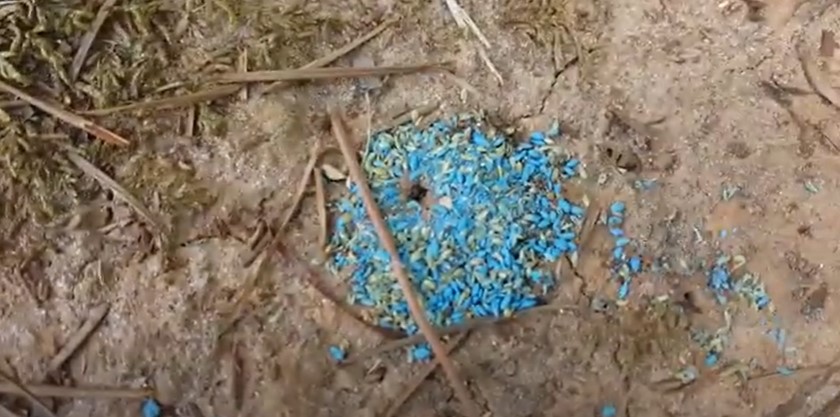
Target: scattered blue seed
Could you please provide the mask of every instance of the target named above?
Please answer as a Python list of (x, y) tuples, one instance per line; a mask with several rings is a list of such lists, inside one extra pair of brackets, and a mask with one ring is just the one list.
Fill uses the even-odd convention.
[(615, 216), (622, 216), (624, 212), (625, 208), (625, 204), (622, 202), (619, 201), (612, 203), (610, 207), (610, 213)]
[(630, 279), (623, 281), (621, 285), (619, 286), (618, 295), (618, 299), (621, 300), (626, 300), (629, 295), (630, 289)]
[(637, 273), (641, 271), (642, 261), (640, 260), (642, 259), (637, 256), (633, 256), (628, 262), (628, 264), (632, 272)]
[(419, 362), (426, 361), (430, 359), (432, 355), (432, 353), (430, 349), (427, 345), (423, 344), (424, 345), (419, 345), (412, 348), (411, 353), (413, 361), (417, 361)]
[(704, 362), (707, 367), (712, 367), (716, 365), (718, 363), (719, 357), (718, 353), (714, 352), (708, 352), (705, 358)]
[(601, 412), (601, 417), (615, 417), (617, 414), (617, 410), (615, 406), (611, 405), (606, 405), (602, 407)]
[(151, 398), (147, 398), (143, 400), (141, 407), (141, 413), (142, 417), (160, 417), (162, 412), (161, 408), (159, 404), (155, 399)]
[(329, 347), (328, 351), (330, 356), (332, 360), (338, 363), (343, 362), (346, 358), (346, 353), (343, 348), (334, 345)]
[(777, 373), (784, 376), (790, 376), (794, 374), (793, 370), (785, 366), (781, 366), (777, 367)]

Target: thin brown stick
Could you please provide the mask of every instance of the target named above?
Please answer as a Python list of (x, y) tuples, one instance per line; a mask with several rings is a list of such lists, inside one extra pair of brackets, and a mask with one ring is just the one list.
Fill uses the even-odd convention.
[(285, 230), (288, 225), (298, 212), (312, 174), (319, 159), (320, 151), (317, 146), (313, 150), (297, 188), (291, 207), (289, 207), (280, 223), (273, 234), (267, 234), (260, 239), (243, 263), (246, 267), (250, 266), (265, 249), (271, 246), (275, 246), (281, 240)]
[(269, 264), (268, 257), (263, 257), (257, 266), (255, 272), (250, 276), (239, 290), (234, 305), (231, 309), (231, 312), (226, 322), (221, 328), (218, 338), (220, 339), (230, 332), (246, 315), (244, 307), (247, 301), (255, 291), (262, 278), (267, 274)]
[(319, 220), (319, 244), (322, 249), (326, 248), (328, 241), (328, 215), (326, 205), (326, 193), (323, 174), (320, 168), (314, 168), (313, 173), (314, 181), (315, 183), (317, 212)]
[[(396, 22), (397, 18), (391, 18), (385, 20), (369, 32), (363, 35), (340, 48), (299, 68), (300, 69), (320, 68), (330, 64), (336, 60), (352, 51), (377, 36), (390, 26)], [(285, 83), (282, 81), (277, 81), (267, 86), (262, 92), (262, 94), (273, 92)]]
[(0, 405), (0, 417), (22, 417), (16, 413), (15, 413), (6, 407), (1, 404)]
[(124, 388), (84, 387), (61, 386), (42, 384), (35, 384), (19, 385), (12, 383), (0, 383), (0, 393), (5, 394), (22, 395), (26, 395), (24, 389), (32, 395), (36, 397), (69, 398), (88, 398), (111, 399), (143, 399), (152, 396), (154, 393), (152, 389), (144, 388), (140, 389)]
[(83, 37), (72, 62), (69, 75), (71, 80), (75, 81), (79, 74), (90, 49), (97, 36), (98, 33), (108, 16), (111, 10), (115, 5), (118, 0), (106, 0), (99, 9), (94, 19), (88, 32)]
[[(574, 306), (562, 305), (546, 305), (526, 310), (510, 317), (488, 318), (480, 318), (469, 320), (464, 323), (443, 328), (437, 328), (436, 330), (440, 336), (457, 334), (483, 327), (489, 326), (511, 321), (524, 319), (540, 313), (567, 309), (572, 310), (578, 309)], [(362, 361), (368, 358), (382, 355), (393, 350), (423, 342), (426, 337), (422, 334), (418, 333), (407, 337), (387, 342), (377, 347), (364, 351), (352, 356), (341, 362), (342, 367), (348, 365)]]
[(372, 129), (373, 132), (379, 132), (393, 128), (409, 122), (415, 121), (420, 118), (432, 113), (440, 107), (439, 103), (432, 103), (402, 113), (379, 125)]
[(62, 121), (86, 132), (107, 143), (117, 145), (127, 145), (131, 143), (128, 140), (109, 130), (96, 124), (95, 123), (55, 105), (39, 99), (17, 88), (0, 80), (0, 90), (16, 96), (44, 112)]
[(29, 401), (33, 408), (39, 409), (40, 413), (44, 416), (53, 417), (57, 417), (55, 413), (41, 401), (37, 397), (32, 391), (12, 377), (4, 372), (0, 371), (0, 375), (4, 379), (8, 381), (8, 385), (12, 386), (17, 391), (12, 393), (21, 396), (25, 398)]
[(51, 359), (47, 372), (52, 373), (58, 371), (63, 365), (77, 350), (88, 338), (103, 320), (107, 314), (109, 309), (109, 304), (106, 303), (94, 308), (89, 312), (88, 317), (84, 323), (75, 333), (56, 355)]
[(68, 159), (86, 174), (92, 177), (99, 182), (102, 187), (108, 189), (117, 197), (121, 199), (134, 209), (143, 220), (157, 232), (163, 234), (165, 229), (162, 223), (132, 194), (113, 179), (91, 163), (73, 151), (68, 151), (67, 154)]
[[(437, 358), (434, 362), (427, 364), (425, 368), (416, 375), (409, 384), (406, 390), (403, 391), (397, 399), (393, 401), (384, 414), (385, 417), (394, 417), (400, 409), (411, 397), (423, 383), (437, 368), (440, 362)], [(463, 333), (452, 340), (446, 347), (447, 354), (452, 352), (465, 341), (469, 333)]]
[(104, 116), (116, 113), (151, 109), (157, 111), (179, 107), (183, 107), (231, 95), (237, 92), (242, 87), (236, 86), (219, 86), (179, 96), (165, 98), (111, 107), (80, 112), (80, 114), (91, 116)]
[(321, 273), (308, 262), (304, 260), (292, 249), (285, 246), (281, 240), (277, 245), (280, 255), (289, 261), (302, 267), (306, 275), (306, 281), (325, 298), (334, 304), (344, 313), (354, 320), (384, 337), (389, 339), (393, 339), (402, 335), (395, 331), (380, 327), (368, 322), (357, 310), (345, 303), (339, 295), (334, 292), (330, 286), (326, 284)]
[(837, 108), (840, 108), (840, 94), (835, 90), (827, 76), (819, 66), (817, 58), (811, 54), (805, 51), (803, 46), (797, 45), (797, 51), (805, 77), (808, 82), (817, 94)]
[(28, 101), (22, 100), (1, 100), (0, 103), (0, 109), (7, 109), (21, 107), (29, 105)]
[(222, 74), (213, 79), (214, 82), (225, 83), (246, 83), (280, 81), (301, 81), (323, 79), (346, 78), (358, 78), (362, 77), (404, 74), (433, 70), (440, 70), (447, 67), (450, 63), (444, 62), (433, 63), (398, 66), (368, 67), (342, 67), (322, 68), (279, 70), (256, 71), (244, 73), (230, 73)]
[(391, 256), (391, 268), (400, 286), (408, 305), (412, 317), (429, 344), (437, 360), (441, 365), (457, 397), (471, 417), (477, 417), (481, 414), (478, 405), (473, 401), (465, 383), (461, 378), (457, 369), (448, 356), (447, 352), (435, 330), (429, 322), (415, 294), (410, 280), (400, 260), (394, 239), (383, 219), (381, 212), (373, 197), (367, 181), (357, 160), (345, 127), (343, 117), (337, 108), (331, 108), (330, 113), (333, 133), (343, 154), (352, 179), (359, 188), (367, 212), (383, 246)]

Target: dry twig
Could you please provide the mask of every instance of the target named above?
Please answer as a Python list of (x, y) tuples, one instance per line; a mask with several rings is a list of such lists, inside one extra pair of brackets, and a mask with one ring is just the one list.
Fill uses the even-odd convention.
[(127, 190), (105, 173), (72, 150), (67, 152), (68, 159), (86, 174), (92, 177), (99, 182), (102, 187), (108, 189), (117, 197), (121, 199), (134, 209), (143, 220), (158, 233), (163, 234), (165, 231), (163, 224), (142, 203)]
[(48, 373), (53, 373), (59, 370), (63, 364), (67, 361), (88, 338), (103, 320), (108, 312), (109, 308), (109, 304), (105, 303), (92, 309), (89, 313), (88, 317), (84, 323), (73, 335), (57, 354), (51, 359), (48, 369)]
[(385, 131), (409, 122), (415, 121), (435, 111), (439, 108), (439, 103), (431, 103), (396, 115), (390, 119), (377, 126), (372, 129), (373, 132), (378, 132)]
[(322, 249), (326, 248), (328, 241), (328, 215), (326, 205), (327, 204), (325, 187), (323, 174), (320, 168), (315, 168), (313, 171), (313, 175), (315, 184), (317, 209), (319, 221), (319, 244)]
[(378, 235), (382, 245), (390, 255), (391, 261), (391, 268), (401, 288), (408, 305), (412, 317), (431, 347), (437, 360), (441, 365), (456, 395), (471, 417), (477, 417), (481, 414), (478, 405), (473, 401), (465, 383), (449, 357), (436, 332), (429, 322), (415, 294), (410, 280), (400, 260), (394, 239), (382, 217), (380, 210), (373, 197), (367, 181), (357, 160), (344, 125), (343, 117), (336, 107), (330, 110), (332, 130), (342, 152), (352, 180), (356, 183), (360, 191), (364, 205)]
[(295, 193), (292, 204), (286, 212), (284, 217), (276, 229), (273, 234), (267, 234), (260, 239), (255, 246), (249, 256), (245, 259), (244, 264), (246, 267), (251, 265), (258, 256), (267, 248), (271, 246), (276, 246), (278, 242), (282, 239), (283, 233), (288, 225), (298, 212), (313, 172), (319, 160), (320, 150), (316, 145), (311, 154)]
[[(442, 336), (462, 333), (473, 330), (478, 328), (510, 321), (523, 319), (541, 313), (567, 309), (572, 310), (576, 309), (576, 306), (560, 305), (546, 305), (526, 310), (511, 317), (489, 318), (479, 318), (466, 321), (465, 323), (444, 328), (437, 329), (438, 334)], [(359, 362), (371, 357), (379, 356), (396, 349), (424, 342), (426, 337), (422, 334), (414, 334), (414, 335), (388, 342), (376, 347), (352, 356), (341, 363), (344, 366)]]
[(80, 114), (91, 116), (103, 116), (115, 113), (150, 109), (158, 111), (172, 108), (189, 106), (200, 102), (212, 100), (231, 95), (238, 91), (242, 87), (236, 86), (219, 86), (184, 95), (122, 105), (113, 107), (83, 111)]
[(1, 404), (0, 405), (0, 416), (5, 417), (22, 417), (16, 413), (15, 413), (6, 407)]
[(221, 83), (245, 83), (279, 81), (301, 81), (323, 79), (346, 78), (354, 78), (414, 73), (424, 71), (445, 69), (449, 66), (450, 62), (440, 62), (436, 63), (396, 66), (370, 67), (349, 67), (343, 68), (339, 67), (283, 70), (256, 71), (244, 73), (228, 73), (217, 76), (213, 81)]
[(89, 51), (98, 33), (108, 16), (111, 10), (115, 5), (118, 0), (106, 0), (100, 7), (94, 19), (88, 32), (83, 36), (78, 49), (73, 59), (71, 66), (69, 75), (70, 79), (75, 81), (79, 74)]
[(218, 338), (220, 339), (230, 332), (245, 316), (244, 309), (246, 302), (251, 296), (257, 287), (262, 277), (267, 274), (269, 265), (267, 255), (261, 259), (255, 270), (239, 290), (235, 302), (228, 319), (221, 328)]
[(66, 398), (87, 398), (110, 399), (143, 399), (151, 396), (155, 393), (150, 389), (114, 388), (82, 387), (62, 386), (43, 384), (30, 384), (0, 383), (0, 393), (5, 394), (24, 395), (27, 390), (32, 396), (39, 397)]
[[(315, 68), (320, 68), (330, 64), (339, 58), (354, 50), (365, 43), (377, 36), (398, 20), (394, 18), (391, 18), (384, 21), (372, 30), (338, 49), (299, 68), (300, 70)], [(267, 86), (261, 94), (272, 92), (285, 83), (282, 81), (277, 81)]]
[(796, 48), (800, 59), (804, 74), (808, 82), (818, 95), (819, 95), (837, 108), (840, 108), (840, 94), (834, 88), (826, 75), (819, 66), (817, 58), (805, 51), (805, 48), (799, 43)]
[[(401, 407), (406, 403), (422, 384), (434, 371), (440, 362), (437, 358), (434, 362), (427, 364), (425, 368), (419, 372), (397, 399), (393, 401), (384, 414), (385, 417), (392, 417), (396, 416)], [(467, 332), (455, 337), (445, 348), (448, 354), (454, 351), (461, 343), (465, 341), (469, 333)]]
[(837, 358), (831, 362), (834, 364), (827, 368), (820, 377), (808, 380), (802, 384), (794, 395), (788, 400), (778, 406), (770, 413), (764, 417), (787, 417), (796, 413), (806, 405), (807, 399), (824, 387), (831, 377), (840, 370), (840, 366), (836, 366)]
[(82, 117), (47, 102), (34, 97), (25, 92), (0, 80), (0, 90), (16, 96), (33, 106), (70, 125), (85, 131), (90, 134), (107, 143), (117, 145), (127, 145), (131, 143), (128, 140), (107, 129), (96, 124)]
[(394, 331), (374, 325), (366, 321), (362, 315), (350, 306), (343, 302), (341, 297), (337, 294), (325, 283), (322, 274), (290, 248), (285, 246), (281, 240), (277, 245), (279, 253), (289, 261), (302, 267), (305, 273), (307, 282), (325, 298), (334, 304), (343, 312), (356, 321), (386, 338), (391, 339), (402, 336)]
[[(16, 379), (4, 372), (0, 371), (0, 375), (4, 379), (8, 381), (8, 385), (12, 387), (15, 391), (14, 394), (24, 397), (29, 401), (33, 408), (38, 409), (42, 416), (57, 417), (55, 413), (41, 401), (36, 396), (30, 389), (17, 381)], [(2, 392), (2, 384), (0, 384), (0, 392)]]
[(444, 0), (457, 25), (462, 29), (467, 28), (476, 36), (480, 43), (477, 48), (480, 57), (490, 71), (497, 79), (500, 84), (504, 84), (503, 78), (490, 59), (487, 53), (487, 49), (491, 48), (490, 42), (478, 27), (474, 21), (464, 9), (458, 4), (456, 0)]

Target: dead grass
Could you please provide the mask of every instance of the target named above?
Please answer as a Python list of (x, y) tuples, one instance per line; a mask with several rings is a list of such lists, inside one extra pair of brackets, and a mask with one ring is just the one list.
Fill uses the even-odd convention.
[[(204, 78), (218, 72), (233, 70), (238, 56), (248, 56), (248, 70), (293, 68), (311, 60), (317, 52), (313, 45), (344, 29), (344, 23), (338, 19), (319, 15), (316, 6), (302, 2), (290, 7), (281, 7), (270, 1), (188, 0), (173, 2), (134, 0), (120, 1), (111, 9), (98, 32), (75, 81), (68, 75), (72, 58), (93, 24), (98, 8), (97, 2), (41, 0), (2, 3), (0, 11), (0, 76), (37, 97), (57, 102), (74, 111), (81, 111), (129, 104), (194, 92), (204, 86)], [(0, 163), (6, 175), (0, 181), (0, 189), (23, 198), (15, 203), (18, 215), (47, 221), (90, 196), (94, 188), (61, 158), (58, 146), (70, 143), (82, 151), (85, 157), (112, 176), (114, 167), (129, 165), (125, 179), (116, 178), (145, 197), (159, 195), (165, 210), (204, 207), (214, 200), (199, 186), (194, 186), (192, 173), (163, 158), (131, 149), (124, 151), (104, 147), (32, 108), (24, 105), (5, 108), (2, 116), (9, 123), (0, 132)], [(173, 120), (172, 111), (163, 115), (168, 123), (141, 123), (136, 114), (126, 113), (98, 119), (103, 125), (116, 130), (126, 137), (144, 139), (163, 130)], [(220, 110), (202, 102), (197, 108), (199, 133), (225, 134), (225, 125), (217, 116)], [(54, 135), (53, 140), (40, 140), (44, 134)], [(0, 101), (15, 99), (1, 94)], [(159, 116), (149, 112), (144, 118)]]

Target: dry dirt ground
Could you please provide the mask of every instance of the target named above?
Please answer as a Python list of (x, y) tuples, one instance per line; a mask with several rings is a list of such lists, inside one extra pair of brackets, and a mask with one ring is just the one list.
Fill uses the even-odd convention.
[[(185, 186), (218, 196), (212, 205), (180, 215), (163, 213), (176, 231), (174, 255), (164, 264), (160, 251), (150, 249), (141, 223), (119, 223), (135, 216), (127, 206), (105, 194), (94, 197), (113, 210), (113, 221), (127, 227), (108, 234), (85, 228), (43, 230), (27, 222), (4, 238), (2, 295), (0, 305), (0, 354), (23, 381), (44, 381), (49, 361), (95, 305), (106, 302), (112, 306), (103, 324), (65, 367), (62, 378), (77, 385), (152, 387), (170, 415), (239, 416), (381, 416), (424, 366), (406, 363), (400, 351), (342, 369), (329, 362), (327, 346), (346, 342), (352, 354), (383, 342), (381, 336), (347, 318), (307, 283), (305, 264), (317, 261), (315, 199), (308, 197), (283, 242), (298, 253), (295, 259), (271, 252), (253, 291), (242, 292), (258, 270), (241, 266), (250, 237), (263, 219), (273, 226), (291, 199), (315, 141), (333, 142), (317, 120), (331, 102), (346, 108), (356, 137), (363, 137), (369, 115), (375, 124), (397, 111), (439, 102), (443, 113), (482, 110), (499, 123), (527, 132), (558, 119), (567, 135), (564, 143), (584, 161), (589, 177), (577, 187), (597, 206), (619, 198), (628, 202), (628, 230), (641, 244), (647, 261), (666, 255), (673, 267), (668, 273), (643, 273), (626, 306), (603, 313), (589, 311), (590, 296), (614, 297), (598, 232), (584, 247), (576, 275), (567, 270), (552, 301), (580, 306), (563, 313), (549, 313), (474, 332), (453, 355), (477, 400), (495, 417), (598, 415), (601, 405), (613, 403), (624, 416), (767, 416), (814, 374), (774, 375), (748, 380), (732, 375), (715, 378), (684, 324), (721, 324), (721, 310), (713, 306), (685, 316), (646, 305), (651, 297), (667, 294), (675, 301), (703, 291), (705, 277), (692, 265), (713, 259), (717, 251), (744, 254), (772, 297), (775, 316), (745, 308), (732, 310), (732, 333), (719, 366), (744, 365), (750, 375), (829, 362), (840, 343), (840, 306), (833, 302), (837, 287), (840, 203), (833, 195), (840, 182), (838, 110), (814, 92), (803, 73), (795, 44), (816, 57), (824, 30), (840, 31), (840, 8), (825, 1), (806, 1), (789, 20), (782, 19), (787, 2), (689, 2), (666, 0), (570, 0), (553, 10), (550, 2), (461, 1), (490, 42), (489, 56), (505, 81), (501, 86), (480, 59), (474, 37), (457, 29), (443, 2), (318, 1), (318, 13), (357, 24), (312, 43), (308, 52), (315, 59), (366, 31), (384, 16), (401, 17), (396, 25), (335, 64), (344, 67), (361, 61), (384, 65), (453, 60), (460, 82), (438, 73), (300, 85), (259, 97), (221, 101), (215, 109), (226, 121), (226, 129), (202, 129), (193, 138), (162, 128), (135, 150), (173, 165), (193, 167), (196, 179)], [(459, 407), (444, 379), (436, 373), (399, 410), (403, 416), (458, 415)], [(138, 416), (138, 400), (72, 399), (57, 403), (60, 416)], [(654, 383), (693, 363), (706, 375), (687, 389), (664, 391)], [(221, 31), (207, 45), (249, 38), (247, 21), (235, 31)], [(170, 126), (174, 114), (140, 114), (147, 126)], [(829, 384), (802, 407), (811, 410), (838, 390)], [(775, 327), (787, 331), (784, 347), (766, 333)], [(641, 167), (625, 174), (614, 166), (631, 160)], [(249, 1), (259, 7), (284, 7), (284, 1)], [(36, 297), (25, 286), (49, 288), (48, 296)], [(129, 166), (107, 169), (120, 182)], [(634, 188), (637, 179), (655, 181), (647, 191)], [(740, 189), (725, 202), (721, 190)], [(152, 197), (143, 200), (164, 212)]]

